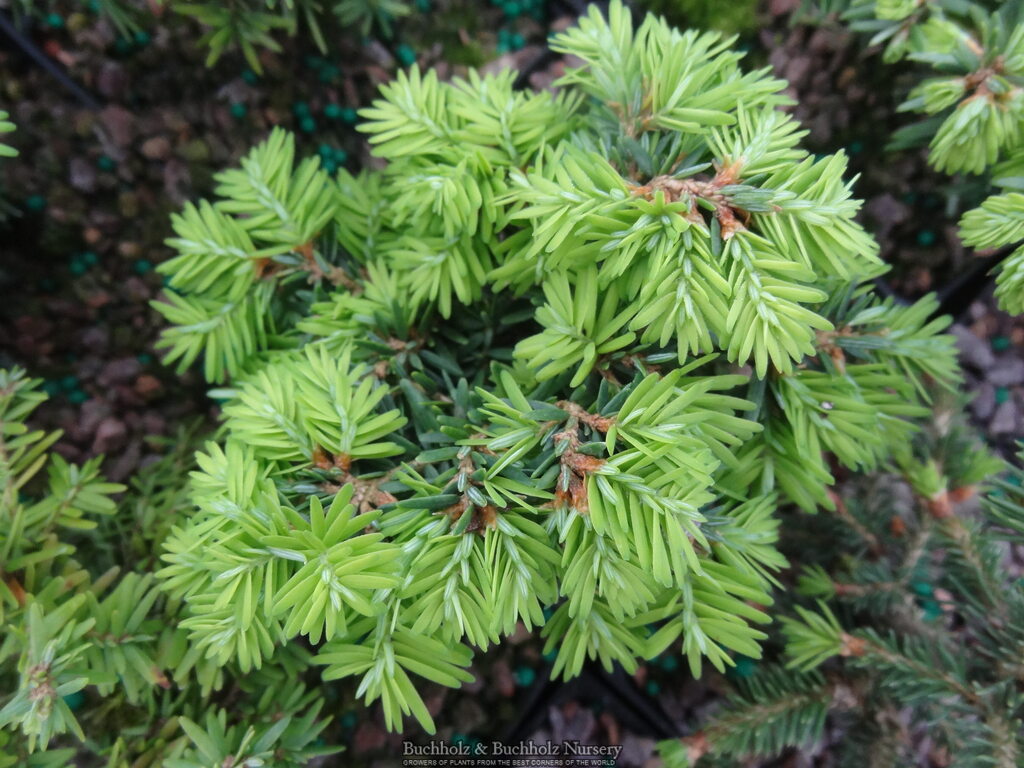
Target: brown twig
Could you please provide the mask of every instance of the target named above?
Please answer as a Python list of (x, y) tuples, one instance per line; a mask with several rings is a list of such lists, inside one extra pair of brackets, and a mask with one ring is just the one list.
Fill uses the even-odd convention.
[(686, 215), (687, 219), (696, 223), (705, 223), (698, 206), (698, 200), (705, 200), (714, 206), (714, 214), (720, 225), (723, 240), (727, 240), (737, 232), (746, 229), (750, 219), (750, 213), (731, 205), (727, 197), (721, 192), (722, 188), (739, 182), (742, 165), (741, 161), (736, 161), (727, 165), (716, 167), (716, 174), (713, 178), (704, 180), (694, 178), (681, 180), (665, 175), (656, 177), (646, 184), (630, 188), (631, 193), (649, 200), (660, 193), (671, 203), (684, 198), (689, 199), (689, 209)]
[(878, 538), (865, 526), (851, 514), (842, 498), (832, 489), (828, 489), (827, 493), (835, 507), (834, 514), (857, 532), (867, 545), (872, 555), (877, 558), (881, 556), (884, 550)]

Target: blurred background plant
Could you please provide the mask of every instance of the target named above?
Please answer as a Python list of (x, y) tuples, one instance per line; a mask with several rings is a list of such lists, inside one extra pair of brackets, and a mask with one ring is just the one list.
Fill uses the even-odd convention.
[(759, 0), (735, 0), (725, 3), (706, 0), (639, 0), (637, 5), (645, 10), (664, 16), (674, 25), (683, 28), (713, 29), (728, 34), (737, 34), (742, 38), (750, 35), (757, 29), (758, 21)]
[[(840, 24), (863, 36), (865, 45), (880, 52), (886, 63), (908, 62), (914, 66), (914, 84), (898, 110), (925, 117), (896, 131), (887, 145), (891, 152), (928, 146), (928, 162), (937, 170), (955, 176), (947, 196), (962, 196), (974, 206), (961, 219), (961, 238), (983, 256), (998, 252), (996, 295), (1003, 309), (1016, 314), (1024, 310), (1024, 218), (1024, 5), (1000, 0), (835, 0), (804, 3), (801, 17), (822, 24)], [(999, 191), (980, 202), (986, 191)], [(978, 179), (963, 178), (965, 173)]]

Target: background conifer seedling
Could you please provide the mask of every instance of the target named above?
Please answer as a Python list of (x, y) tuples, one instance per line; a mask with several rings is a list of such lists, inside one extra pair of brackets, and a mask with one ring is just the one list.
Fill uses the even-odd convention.
[(1001, 251), (1003, 257), (997, 267), (996, 296), (1002, 309), (1017, 315), (1024, 311), (1024, 179), (1024, 7), (1015, 2), (990, 2), (986, 0), (939, 0), (931, 3), (908, 0), (817, 0), (806, 5), (820, 16), (830, 13), (864, 36), (870, 46), (880, 47), (885, 61), (893, 63), (906, 59), (920, 67), (919, 79), (898, 109), (924, 117), (896, 131), (888, 145), (894, 151), (928, 145), (928, 162), (937, 170), (956, 176), (960, 186), (970, 187), (960, 175), (979, 176), (990, 196), (960, 218), (960, 235), (964, 244), (980, 251)]

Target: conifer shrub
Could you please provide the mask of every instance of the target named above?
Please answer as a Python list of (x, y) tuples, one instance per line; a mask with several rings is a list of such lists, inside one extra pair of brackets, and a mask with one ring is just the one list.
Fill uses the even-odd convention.
[(171, 601), (180, 601), (190, 649), (240, 679), (285, 666), (293, 675), (314, 666), (326, 680), (353, 677), (367, 703), (380, 699), (389, 728), (411, 715), (428, 731), (434, 726), (418, 691), (422, 680), (455, 687), (470, 679), (470, 660), (523, 625), (541, 632), (558, 676), (574, 677), (588, 658), (629, 669), (671, 647), (685, 656), (693, 673), (730, 667), (736, 653), (757, 657), (772, 611), (774, 573), (787, 563), (777, 547), (779, 505), (834, 509), (833, 472), (875, 468), (928, 416), (928, 387), (956, 384), (955, 354), (932, 297), (907, 307), (874, 296), (871, 280), (885, 271), (874, 243), (856, 221), (844, 154), (813, 158), (798, 147), (803, 131), (785, 112), (784, 82), (740, 66), (741, 56), (717, 33), (680, 32), (650, 15), (635, 29), (627, 10), (613, 2), (606, 18), (593, 9), (551, 44), (582, 62), (563, 76), (557, 94), (516, 91), (513, 71), (441, 81), (433, 71), (402, 71), (361, 114), (380, 169), (330, 177), (280, 129), (217, 180), (216, 199), (187, 205), (173, 220), (175, 257), (161, 266), (169, 288), (157, 307), (171, 324), (160, 341), (168, 360), (184, 368), (198, 362), (224, 404), (222, 438), (200, 451), (191, 484), (192, 509), (167, 537), (159, 580)]
[[(202, 768), (212, 765), (305, 765), (314, 757), (339, 751), (318, 741), (332, 718), (319, 716), (325, 701), (296, 681), (293, 673), (307, 664), (300, 648), (282, 649), (275, 666), (243, 679), (230, 677), (188, 640), (188, 630), (177, 625), (181, 606), (165, 596), (153, 574), (153, 557), (183, 505), (182, 495), (188, 488), (184, 471), (193, 464), (183, 451), (194, 444), (194, 427), (179, 432), (180, 449), (172, 450), (133, 481), (133, 488), (105, 481), (99, 472), (100, 458), (75, 466), (50, 450), (61, 434), (30, 430), (26, 423), (45, 398), (39, 382), (14, 369), (0, 371), (0, 616), (4, 631), (0, 646), (0, 767), (53, 768), (102, 763), (115, 768), (143, 765)], [(212, 698), (216, 691), (232, 695), (231, 715)]]
[[(228, 51), (239, 50), (255, 73), (261, 73), (261, 52), (281, 52), (283, 38), (297, 38), (300, 48), (307, 40), (322, 54), (342, 54), (339, 42), (361, 45), (371, 36), (390, 44), (403, 39), (407, 41), (394, 47), (395, 58), (406, 65), (415, 55), (408, 42), (408, 34), (428, 44), (444, 44), (446, 59), (452, 64), (466, 57), (475, 61), (482, 59), (479, 41), (470, 42), (465, 33), (486, 28), (493, 20), (503, 25), (498, 31), (496, 49), (498, 53), (521, 48), (525, 42), (519, 33), (528, 31), (530, 25), (520, 26), (520, 19), (543, 23), (547, 17), (547, 0), (372, 0), (335, 0), (327, 4), (314, 0), (233, 0), (229, 3), (216, 0), (167, 0), (171, 10), (197, 20), (206, 29), (198, 44), (207, 49), (207, 65), (213, 65)], [(110, 7), (124, 0), (103, 0)], [(112, 9), (106, 15), (117, 19)], [(482, 24), (483, 14), (489, 14)]]
[(207, 66), (213, 65), (229, 50), (238, 49), (255, 72), (263, 72), (259, 56), (261, 49), (277, 52), (283, 50), (275, 36), (281, 33), (294, 38), (301, 30), (307, 33), (322, 54), (329, 50), (328, 40), (344, 32), (356, 31), (364, 37), (373, 32), (387, 38), (392, 38), (396, 21), (413, 13), (413, 6), (404, 0), (338, 0), (325, 6), (315, 0), (238, 0), (228, 3), (205, 0), (174, 0), (168, 4), (175, 12), (194, 18), (207, 29), (198, 43), (208, 49)]
[[(790, 541), (804, 553), (795, 589), (780, 621), (782, 658), (737, 681), (725, 705), (689, 737), (659, 745), (667, 766), (733, 765), (747, 758), (771, 759), (790, 746), (809, 749), (826, 737), (826, 722), (836, 723), (843, 736), (828, 748), (837, 765), (917, 765), (924, 738), (936, 760), (948, 755), (954, 765), (1020, 765), (1024, 741), (1020, 655), (1024, 642), (1024, 588), (1007, 564), (1007, 550), (1021, 542), (1024, 525), (1023, 472), (1017, 467), (997, 477), (1005, 465), (988, 454), (959, 422), (960, 403), (940, 409), (935, 425), (896, 451), (889, 472), (856, 481), (841, 490), (843, 501), (835, 515), (824, 515)], [(975, 493), (982, 484), (985, 490), (979, 507)]]
[[(158, 594), (152, 587), (152, 577), (124, 584), (101, 603), (96, 599), (115, 574), (92, 584), (89, 574), (71, 558), (76, 548), (60, 538), (75, 530), (88, 530), (96, 526), (95, 516), (112, 514), (116, 508), (109, 496), (125, 488), (102, 480), (98, 472), (98, 461), (92, 460), (81, 466), (71, 465), (55, 454), (48, 456), (46, 451), (60, 435), (27, 430), (25, 419), (46, 398), (38, 389), (39, 382), (27, 378), (22, 370), (0, 371), (0, 536), (0, 620), (11, 629), (0, 644), (0, 665), (7, 680), (15, 670), (20, 678), (13, 696), (6, 696), (0, 715), (0, 726), (18, 723), (31, 751), (37, 743), (45, 746), (53, 736), (72, 730), (83, 736), (63, 697), (79, 692), (86, 684), (85, 668), (103, 666), (103, 649), (81, 638), (94, 627), (110, 623), (112, 612), (124, 607), (124, 600), (151, 600)], [(138, 668), (122, 669), (122, 683), (134, 693), (151, 681)], [(123, 614), (120, 618), (127, 637), (138, 632), (138, 622)], [(45, 466), (49, 472), (39, 491), (32, 493), (31, 482)]]
[[(197, 21), (205, 30), (197, 44), (207, 51), (206, 66), (212, 66), (230, 51), (239, 51), (255, 72), (262, 73), (261, 51), (282, 52), (281, 38), (306, 34), (321, 53), (327, 53), (332, 46), (327, 42), (347, 32), (355, 32), (364, 37), (373, 33), (387, 39), (394, 37), (396, 23), (415, 12), (413, 4), (404, 0), (336, 0), (326, 4), (313, 0), (231, 0), (227, 2), (212, 0), (161, 0), (151, 3), (141, 3), (136, 0), (92, 0), (71, 5), (86, 6), (112, 25), (120, 38), (126, 41), (145, 35), (166, 9)], [(42, 26), (63, 26), (64, 20), (51, 4), (27, 0), (5, 0), (0, 7), (10, 12), (19, 24), (30, 18)], [(430, 4), (419, 3), (418, 10), (427, 10)]]

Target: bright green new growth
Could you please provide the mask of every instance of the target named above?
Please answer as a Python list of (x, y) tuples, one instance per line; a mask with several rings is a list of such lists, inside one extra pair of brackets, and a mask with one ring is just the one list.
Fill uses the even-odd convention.
[(264, 668), (298, 635), (309, 637), (326, 679), (359, 676), (359, 696), (382, 701), (389, 728), (410, 714), (432, 729), (414, 677), (458, 687), (475, 648), (485, 649), (523, 625), (542, 629), (558, 675), (574, 676), (589, 658), (631, 669), (677, 642), (697, 675), (705, 658), (721, 671), (736, 652), (757, 657), (779, 555), (773, 513), (780, 497), (809, 510), (829, 505), (829, 453), (848, 468), (874, 467), (912, 428), (906, 418), (922, 415), (925, 383), (956, 381), (953, 348), (931, 298), (908, 308), (874, 299), (865, 281), (883, 271), (874, 244), (856, 222), (842, 155), (814, 159), (796, 146), (803, 132), (782, 112), (782, 82), (739, 68), (739, 56), (716, 34), (681, 33), (650, 16), (635, 32), (626, 9), (613, 2), (606, 20), (595, 9), (553, 44), (584, 62), (564, 77), (560, 94), (516, 92), (513, 72), (444, 81), (414, 68), (383, 88), (362, 126), (387, 168), (332, 181), (312, 159), (297, 163), (292, 138), (277, 130), (234, 170), (220, 174), (219, 201), (190, 206), (174, 220), (178, 257), (161, 266), (169, 278), (168, 303), (155, 305), (174, 323), (161, 342), (183, 367), (203, 356), (208, 380), (225, 383), (225, 441), (208, 446), (193, 481), (194, 515), (169, 536), (161, 579), (171, 596), (185, 600), (190, 641), (215, 663)]
[(961, 236), (966, 244), (975, 248), (988, 249), (1015, 247), (1008, 257), (1001, 262), (996, 283), (996, 296), (1001, 307), (1009, 312), (1017, 314), (1024, 313), (1024, 146), (1010, 158), (993, 169), (993, 184), (1006, 190), (1004, 194), (990, 196), (978, 207), (967, 212), (961, 220)]
[(1019, 8), (1013, 3), (990, 2), (986, 0), (847, 0), (841, 16), (853, 30), (870, 35), (869, 46), (884, 46), (883, 60), (893, 63), (905, 59), (929, 66), (935, 75), (922, 79), (899, 109), (929, 116), (926, 120), (898, 131), (892, 140), (895, 147), (909, 146), (930, 138), (930, 163), (940, 171), (982, 173), (1021, 141), (1024, 122), (1024, 35)]

